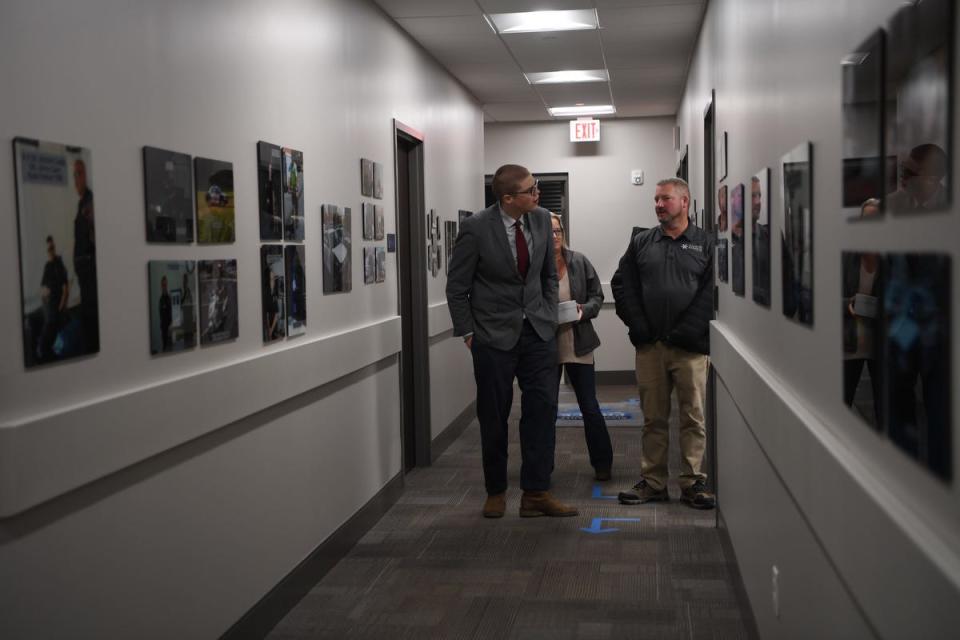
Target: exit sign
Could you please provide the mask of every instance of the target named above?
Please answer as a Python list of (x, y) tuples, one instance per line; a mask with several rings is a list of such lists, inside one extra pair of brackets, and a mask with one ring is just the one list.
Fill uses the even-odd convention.
[(600, 123), (599, 119), (584, 118), (570, 121), (570, 142), (598, 142), (600, 139)]

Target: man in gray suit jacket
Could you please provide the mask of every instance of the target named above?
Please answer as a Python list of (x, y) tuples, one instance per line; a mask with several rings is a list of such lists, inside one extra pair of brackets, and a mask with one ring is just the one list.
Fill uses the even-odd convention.
[(483, 509), (484, 517), (503, 517), (507, 484), (508, 419), (512, 402), (514, 377), (518, 382), (522, 393), (520, 427), (522, 496), (520, 511), (521, 517), (577, 515), (577, 510), (557, 501), (548, 492), (554, 462), (555, 424), (558, 385), (556, 380), (557, 352), (555, 336), (558, 300), (558, 286), (549, 213), (538, 206), (539, 194), (538, 183), (525, 167), (507, 164), (496, 171), (492, 185), (499, 202), (463, 221), (450, 262), (446, 294), (456, 336), (462, 336), (472, 353), (477, 390), (477, 414), (480, 425), (485, 483), (488, 496)]

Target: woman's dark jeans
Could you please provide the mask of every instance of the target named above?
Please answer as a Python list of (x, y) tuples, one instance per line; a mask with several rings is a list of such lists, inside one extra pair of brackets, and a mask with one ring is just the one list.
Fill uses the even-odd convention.
[(566, 367), (567, 374), (570, 382), (574, 389), (579, 407), (583, 416), (585, 437), (591, 464), (595, 470), (610, 470), (613, 456), (611, 443), (608, 431), (596, 397), (595, 369), (593, 364), (586, 364), (564, 363), (558, 367), (558, 380), (562, 380), (563, 367)]

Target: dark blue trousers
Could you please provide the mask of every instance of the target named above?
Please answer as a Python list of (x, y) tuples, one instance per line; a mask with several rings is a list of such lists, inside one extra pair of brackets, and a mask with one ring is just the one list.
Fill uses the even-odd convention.
[(543, 341), (528, 322), (524, 321), (519, 341), (512, 349), (505, 351), (486, 346), (473, 339), (472, 351), (477, 391), (477, 416), (480, 424), (483, 466), (487, 495), (503, 493), (507, 489), (508, 434), (508, 421), (513, 398), (513, 380), (517, 380), (521, 393), (521, 414), (519, 428), (522, 461), (521, 470), (521, 488), (526, 491), (545, 491), (549, 489), (554, 460), (555, 438), (555, 420), (558, 392), (556, 373), (557, 349), (555, 336), (548, 341)]
[(565, 363), (560, 365), (558, 378), (562, 380), (562, 371), (565, 366), (570, 383), (574, 389), (578, 404), (583, 417), (584, 425), (584, 432), (591, 465), (595, 470), (609, 470), (612, 465), (613, 454), (610, 437), (596, 395), (595, 369), (593, 364)]

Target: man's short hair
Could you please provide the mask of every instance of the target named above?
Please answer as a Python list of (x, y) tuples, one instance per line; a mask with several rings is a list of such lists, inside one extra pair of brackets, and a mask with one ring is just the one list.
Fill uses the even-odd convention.
[(690, 199), (690, 193), (688, 183), (684, 180), (678, 177), (671, 177), (659, 181), (656, 186), (672, 185), (675, 189), (680, 191), (682, 195)]
[(530, 175), (530, 170), (520, 165), (509, 164), (499, 167), (494, 176), (492, 182), (492, 190), (498, 201), (502, 200), (503, 196), (516, 193), (524, 179)]

